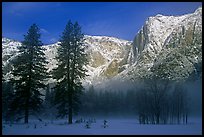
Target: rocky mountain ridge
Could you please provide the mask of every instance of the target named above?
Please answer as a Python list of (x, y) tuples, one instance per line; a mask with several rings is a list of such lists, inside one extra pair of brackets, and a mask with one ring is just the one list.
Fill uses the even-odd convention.
[[(133, 80), (138, 80), (149, 75), (150, 73), (159, 72), (161, 76), (178, 80), (187, 78), (197, 69), (195, 65), (200, 63), (202, 68), (202, 7), (200, 7), (193, 13), (180, 16), (166, 16), (159, 14), (153, 17), (149, 17), (146, 21), (144, 25), (135, 37), (133, 41), (128, 41), (112, 37), (102, 36), (91, 36), (85, 35), (85, 43), (86, 49), (85, 51), (88, 55), (89, 64), (87, 65), (88, 75), (83, 82), (83, 85), (87, 87), (91, 85), (98, 86), (103, 88), (112, 84), (110, 81), (118, 80), (122, 81)], [(12, 40), (6, 38), (2, 38), (2, 64), (7, 75), (8, 78), (12, 67), (11, 60), (18, 54), (17, 47), (21, 45), (20, 42)], [(55, 58), (57, 49), (59, 42), (54, 44), (44, 46), (46, 57), (49, 63), (47, 66), (49, 73), (57, 64)], [(48, 83), (54, 82), (54, 79), (49, 79)], [(175, 63), (175, 67), (168, 67)]]

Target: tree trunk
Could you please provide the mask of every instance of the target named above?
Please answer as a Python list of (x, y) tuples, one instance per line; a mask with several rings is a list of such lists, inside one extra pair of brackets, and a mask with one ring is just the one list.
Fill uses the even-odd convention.
[(139, 124), (142, 124), (141, 119), (141, 115), (139, 113)]
[(72, 124), (72, 106), (73, 108), (72, 103), (72, 94), (70, 92), (69, 99), (69, 110), (68, 123), (71, 124)]
[[(25, 118), (24, 122), (27, 123), (28, 123), (29, 111), (29, 106), (30, 92), (30, 87), (31, 83), (30, 85), (31, 77), (30, 79), (31, 76), (29, 78), (29, 87), (27, 91), (28, 91), (27, 94), (25, 105)], [(30, 73), (31, 74), (31, 70)]]
[(185, 124), (185, 114), (183, 114), (183, 124)]
[(69, 55), (70, 57), (69, 49), (67, 52), (68, 56), (67, 63), (67, 86), (68, 98), (69, 100), (68, 101), (69, 107), (68, 112), (69, 110), (68, 115), (68, 124), (72, 124), (72, 104), (71, 106), (72, 102), (71, 91), (72, 93), (71, 89), (70, 76), (71, 71), (70, 73), (70, 60)]
[(186, 125), (187, 123), (188, 117), (186, 113)]
[(25, 118), (24, 122), (27, 123), (28, 123), (29, 111), (29, 101), (31, 93), (31, 79), (32, 71), (33, 61), (32, 63), (33, 55), (33, 50), (31, 50), (30, 62), (29, 67), (29, 73), (28, 86), (26, 95), (25, 110)]
[(178, 109), (177, 116), (177, 124), (180, 124), (180, 109)]
[[(73, 60), (72, 68), (72, 72), (70, 78), (71, 76), (71, 79), (70, 84), (71, 82), (70, 87), (71, 91), (69, 95), (69, 124), (72, 124), (72, 117), (73, 111), (72, 113), (73, 109), (72, 98), (74, 97), (72, 97), (74, 93), (73, 85), (74, 87), (74, 80), (75, 74), (74, 76), (75, 72), (75, 65), (76, 55), (75, 53)], [(76, 52), (76, 49), (75, 50)]]
[(72, 124), (72, 108), (70, 106), (69, 111), (69, 116), (68, 123), (71, 124)]
[(159, 124), (160, 122), (160, 115), (158, 113), (156, 116), (156, 124)]
[(24, 118), (24, 123), (28, 123), (29, 111), (29, 105), (28, 107), (29, 103), (28, 105), (29, 101), (29, 98), (26, 99), (25, 110), (25, 118), (24, 116), (25, 120)]

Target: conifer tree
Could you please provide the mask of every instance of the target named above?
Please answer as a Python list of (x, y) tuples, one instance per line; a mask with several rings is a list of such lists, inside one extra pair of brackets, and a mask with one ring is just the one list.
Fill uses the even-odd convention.
[(6, 81), (5, 76), (6, 74), (4, 70), (5, 70), (4, 66), (5, 67), (2, 63), (2, 118), (6, 120), (6, 121), (11, 120), (12, 120), (12, 116), (10, 115), (8, 109), (9, 111), (9, 106), (11, 101), (13, 97), (13, 89), (12, 84), (8, 81)]
[(42, 97), (42, 95), (39, 90), (45, 88), (44, 80), (48, 77), (47, 68), (45, 67), (48, 62), (46, 60), (44, 52), (44, 48), (42, 47), (42, 43), (40, 39), (40, 34), (39, 32), (40, 30), (36, 24), (33, 24), (29, 29), (26, 35), (24, 35), (24, 41), (22, 42), (22, 46), (18, 47), (19, 51), (19, 55), (17, 57), (13, 62), (13, 72), (12, 70), (13, 78), (12, 77), (11, 80), (14, 86), (15, 91), (13, 100), (11, 104), (11, 111), (15, 113), (15, 115), (24, 115), (24, 122), (28, 124), (29, 115), (33, 114), (40, 109), (42, 101), (41, 95)]
[(72, 125), (72, 116), (74, 112), (77, 112), (78, 107), (80, 103), (79, 97), (81, 92), (83, 89), (81, 81), (86, 75), (85, 74), (86, 71), (84, 67), (85, 66), (87, 62), (86, 55), (84, 52), (84, 36), (81, 31), (81, 28), (77, 22), (74, 24), (69, 20), (64, 30), (60, 39), (60, 45), (58, 48), (56, 60), (58, 61), (58, 67), (53, 70), (53, 78), (57, 80), (57, 83), (55, 88), (56, 90), (55, 102), (56, 102), (59, 114), (58, 116), (65, 117), (63, 116), (68, 115), (68, 123)]

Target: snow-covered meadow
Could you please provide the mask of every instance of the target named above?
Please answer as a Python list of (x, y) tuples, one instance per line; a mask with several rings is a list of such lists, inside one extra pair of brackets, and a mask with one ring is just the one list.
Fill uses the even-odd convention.
[[(187, 125), (183, 124), (177, 125), (178, 124), (169, 125), (171, 124), (165, 125), (140, 125), (137, 119), (131, 118), (106, 118), (108, 126), (108, 127), (104, 128), (103, 126), (104, 122), (104, 119), (100, 118), (96, 118), (96, 121), (90, 124), (90, 128), (85, 128), (86, 122), (78, 123), (74, 123), (70, 125), (68, 124), (67, 123), (65, 119), (61, 120), (54, 120), (52, 124), (50, 120), (45, 121), (45, 119), (41, 122), (37, 120), (31, 120), (30, 119), (29, 124), (18, 123), (14, 124), (9, 124), (3, 123), (2, 128), (2, 134), (5, 135), (202, 135), (202, 118), (189, 118), (189, 122)], [(74, 121), (77, 119), (73, 120)]]

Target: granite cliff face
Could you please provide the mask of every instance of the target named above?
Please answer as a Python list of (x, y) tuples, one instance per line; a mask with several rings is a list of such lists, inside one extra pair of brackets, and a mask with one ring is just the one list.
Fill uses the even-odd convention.
[[(89, 36), (85, 35), (85, 43), (86, 48), (85, 52), (88, 54), (88, 58), (89, 64), (86, 66), (88, 71), (87, 74), (89, 75), (84, 82), (84, 84), (92, 84), (100, 82), (105, 79), (109, 79), (117, 75), (124, 70), (130, 66), (133, 62), (133, 56), (131, 42), (124, 40), (112, 37), (102, 36)], [(9, 76), (12, 69), (12, 60), (18, 55), (18, 51), (17, 46), (21, 46), (21, 42), (20, 42), (5, 38), (2, 38), (2, 63), (4, 70), (5, 73)], [(57, 53), (57, 47), (59, 46), (59, 42), (57, 42), (57, 43), (49, 45), (44, 45), (46, 58), (48, 62), (47, 69), (48, 67), (48, 72), (52, 71), (52, 69), (56, 67), (58, 62), (54, 59)], [(52, 78), (48, 80), (48, 83), (53, 82), (55, 81)]]
[[(135, 37), (133, 43), (134, 55), (135, 63), (120, 75), (124, 79), (134, 79), (134, 80), (146, 77), (155, 71), (159, 74), (166, 78), (177, 80), (183, 80), (187, 78), (197, 69), (195, 66), (197, 64), (201, 64), (202, 60), (202, 6), (193, 13), (180, 16), (169, 16), (157, 15), (153, 17), (149, 17), (142, 28)], [(163, 67), (163, 69), (159, 69), (159, 66)], [(175, 55), (179, 53), (179, 57)], [(186, 73), (184, 77), (182, 73)], [(173, 63), (172, 60), (177, 61)], [(167, 71), (171, 69), (171, 72)], [(153, 69), (154, 71), (149, 71)]]
[[(136, 35), (133, 41), (128, 41), (112, 37), (102, 36), (91, 36), (85, 35), (85, 43), (86, 49), (85, 51), (88, 55), (89, 64), (87, 65), (88, 75), (83, 82), (83, 85), (87, 87), (91, 85), (102, 87), (111, 86), (111, 81), (116, 81), (138, 80), (142, 78), (147, 77), (153, 73), (162, 77), (163, 78), (167, 78), (175, 80), (182, 80), (187, 79), (195, 73), (202, 74), (197, 72), (202, 69), (202, 6), (193, 13), (180, 16), (166, 16), (159, 14), (153, 17), (149, 17), (142, 28)], [(6, 74), (6, 77), (11, 77), (10, 72), (12, 69), (12, 61), (18, 53), (17, 46), (21, 46), (20, 42), (12, 40), (6, 38), (2, 38), (2, 63), (3, 69)], [(49, 73), (57, 64), (55, 58), (57, 49), (59, 42), (51, 45), (44, 45), (46, 57), (49, 63), (47, 66)], [(54, 79), (49, 79), (46, 83), (53, 83)]]

